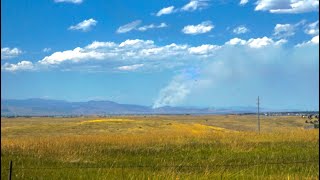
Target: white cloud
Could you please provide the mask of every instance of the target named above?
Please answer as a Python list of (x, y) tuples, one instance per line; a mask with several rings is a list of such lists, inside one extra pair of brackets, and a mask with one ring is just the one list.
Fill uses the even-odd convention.
[(104, 42), (94, 41), (94, 42), (90, 44), (85, 47), (87, 49), (96, 49), (100, 48), (113, 47), (117, 45), (113, 42)]
[(249, 29), (246, 27), (242, 25), (243, 26), (239, 26), (234, 29), (233, 28), (233, 33), (238, 34), (243, 34), (249, 32)]
[(15, 72), (16, 71), (32, 70), (34, 69), (33, 63), (29, 61), (21, 61), (16, 64), (12, 64), (6, 63), (3, 65), (1, 69), (5, 71)]
[(8, 47), (4, 47), (6, 48), (1, 48), (1, 59), (7, 59), (14, 58), (20, 55), (23, 52), (19, 49), (17, 48), (12, 48), (12, 49)]
[(77, 24), (78, 25), (71, 26), (67, 29), (72, 30), (80, 30), (84, 32), (86, 32), (90, 30), (91, 30), (91, 28), (97, 24), (97, 21), (91, 18), (87, 20), (85, 20), (83, 21)]
[(119, 33), (125, 33), (135, 29), (136, 27), (140, 25), (142, 21), (141, 20), (138, 20), (131, 22), (125, 25), (119, 27), (116, 32)]
[[(50, 55), (46, 56), (32, 65), (38, 70), (50, 68), (55, 68), (63, 70), (67, 69), (84, 70), (88, 67), (92, 68), (96, 68), (101, 71), (112, 70), (116, 69), (119, 70), (128, 68), (125, 63), (130, 64), (144, 64), (144, 70), (155, 68), (157, 70), (164, 68), (169, 68), (180, 67), (199, 60), (208, 59), (208, 57), (214, 58), (218, 52), (228, 47), (237, 45), (241, 46), (245, 46), (250, 49), (261, 49), (268, 46), (270, 47), (279, 46), (287, 42), (283, 39), (276, 41), (267, 37), (260, 38), (252, 38), (248, 40), (244, 40), (237, 38), (231, 39), (223, 45), (207, 44), (196, 46), (192, 46), (185, 44), (176, 44), (174, 43), (160, 46), (155, 44), (155, 42), (151, 40), (131, 39), (126, 40), (120, 43), (94, 41), (86, 46), (63, 51), (54, 52)], [(16, 66), (4, 66), (8, 69), (12, 68), (16, 71), (24, 68), (17, 68), (20, 64)], [(126, 66), (119, 69), (120, 66)]]
[(162, 23), (158, 25), (156, 25), (152, 24), (139, 27), (139, 28), (136, 29), (139, 31), (145, 31), (149, 29), (162, 28), (168, 27), (166, 23)]
[(276, 25), (274, 29), (274, 33), (273, 35), (278, 38), (284, 38), (292, 36), (295, 34), (295, 25), (287, 24), (276, 24)]
[(66, 2), (67, 3), (80, 4), (84, 1), (82, 0), (54, 0), (54, 2), (59, 3)]
[(252, 48), (260, 48), (266, 46), (267, 46), (274, 43), (274, 41), (272, 39), (265, 37), (261, 38), (255, 38), (257, 39), (252, 38), (247, 41), (247, 45)]
[(214, 27), (214, 25), (212, 25), (211, 21), (205, 21), (200, 24), (196, 25), (189, 25), (185, 26), (182, 30), (183, 33), (187, 34), (191, 34), (193, 35), (206, 33), (211, 31)]
[(181, 9), (181, 11), (194, 11), (198, 9), (202, 9), (208, 6), (207, 0), (191, 0), (188, 4), (184, 5)]
[(60, 64), (63, 62), (67, 61), (74, 62), (78, 62), (91, 59), (103, 59), (105, 56), (105, 54), (100, 52), (94, 51), (86, 51), (83, 49), (79, 47), (78, 47), (73, 50), (69, 50), (60, 52), (56, 52), (49, 56), (47, 56), (38, 62), (41, 64), (46, 65), (51, 65)]
[(240, 38), (235, 38), (231, 39), (224, 44), (229, 45), (245, 45), (251, 48), (253, 48), (257, 49), (262, 48), (268, 46), (276, 46), (281, 45), (287, 42), (287, 40), (283, 39), (278, 40), (280, 41), (275, 41), (272, 39), (267, 37), (263, 37), (261, 38), (250, 38), (250, 39), (246, 41), (247, 40), (238, 39)]
[(311, 35), (315, 35), (319, 34), (319, 21), (315, 21), (317, 22), (310, 23), (309, 26), (308, 24), (304, 32), (307, 34)]
[(304, 13), (309, 12), (318, 11), (319, 5), (319, 0), (258, 0), (256, 4), (258, 5), (255, 8), (256, 11), (268, 11), (271, 13)]
[(170, 6), (165, 8), (164, 8), (158, 11), (156, 15), (156, 16), (160, 16), (173, 13), (174, 11), (174, 6)]
[(241, 0), (239, 4), (242, 5), (243, 5), (247, 4), (249, 0)]
[(51, 50), (51, 48), (45, 48), (44, 47), (43, 52), (50, 52)]
[(143, 64), (135, 64), (133, 65), (121, 66), (116, 69), (118, 69), (124, 71), (130, 71), (137, 70), (139, 68), (143, 67)]
[(160, 16), (168, 14), (170, 14), (178, 12), (192, 12), (197, 10), (201, 10), (209, 6), (208, 1), (209, 0), (191, 0), (191, 1), (183, 6), (183, 7), (174, 9), (176, 8), (174, 6), (170, 6), (165, 8), (163, 8), (156, 13), (156, 16)]
[(314, 37), (310, 40), (313, 44), (319, 44), (319, 35), (318, 35)]
[(296, 45), (296, 47), (300, 47), (314, 45), (318, 45), (319, 43), (319, 35), (315, 36), (310, 40), (306, 42), (301, 43)]
[(239, 45), (237, 44), (241, 45), (245, 45), (246, 43), (246, 41), (238, 38), (235, 38), (231, 39), (224, 44), (231, 45)]
[(130, 39), (125, 41), (121, 43), (120, 43), (119, 47), (131, 47), (136, 48), (147, 47), (145, 48), (152, 46), (153, 46), (154, 42), (151, 40), (145, 40), (147, 41), (143, 40), (137, 39), (132, 40)]
[(205, 55), (207, 55), (213, 53), (214, 51), (219, 49), (220, 47), (221, 46), (206, 44), (203, 45), (195, 47), (190, 47), (188, 50), (190, 54)]

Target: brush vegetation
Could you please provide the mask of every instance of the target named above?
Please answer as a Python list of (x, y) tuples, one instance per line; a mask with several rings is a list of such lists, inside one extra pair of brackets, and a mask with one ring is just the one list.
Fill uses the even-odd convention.
[(261, 134), (256, 133), (256, 116), (224, 115), (211, 116), (124, 116), (104, 118), (95, 117), (63, 118), (1, 118), (1, 179), (7, 179), (9, 160), (13, 161), (13, 179), (319, 179), (319, 129), (304, 129), (304, 119), (292, 116), (266, 117), (261, 117)]

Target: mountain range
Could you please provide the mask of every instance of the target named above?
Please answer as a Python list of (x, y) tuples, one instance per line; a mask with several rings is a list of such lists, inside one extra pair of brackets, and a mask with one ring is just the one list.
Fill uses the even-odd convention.
[[(121, 104), (111, 101), (98, 101), (76, 102), (70, 102), (62, 100), (53, 100), (34, 98), (32, 99), (17, 100), (11, 99), (1, 99), (1, 116), (48, 116), (71, 115), (97, 115), (138, 114), (219, 114), (242, 113), (254, 113), (257, 111), (257, 107), (240, 107), (218, 108), (206, 108), (184, 107), (174, 107), (168, 106), (157, 108), (152, 108), (151, 106), (147, 106), (128, 104)], [(261, 108), (261, 111), (272, 111), (267, 109)]]

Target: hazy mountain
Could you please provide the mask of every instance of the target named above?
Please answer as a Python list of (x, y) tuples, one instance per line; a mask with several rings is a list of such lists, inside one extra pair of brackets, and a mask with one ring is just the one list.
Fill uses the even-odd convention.
[(15, 115), (24, 116), (65, 115), (96, 115), (119, 114), (216, 114), (239, 113), (252, 113), (256, 112), (256, 107), (242, 107), (220, 108), (206, 108), (184, 107), (173, 107), (167, 106), (153, 109), (152, 107), (146, 106), (127, 104), (120, 104), (115, 102), (109, 101), (99, 101), (77, 102), (71, 102), (60, 100), (37, 99), (33, 99), (17, 100), (7, 99), (9, 100), (1, 100), (1, 116), (8, 116)]

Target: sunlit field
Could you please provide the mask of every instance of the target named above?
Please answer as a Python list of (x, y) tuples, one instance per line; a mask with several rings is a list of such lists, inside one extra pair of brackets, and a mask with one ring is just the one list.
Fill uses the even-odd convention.
[(13, 161), (12, 179), (319, 179), (319, 129), (304, 129), (305, 119), (293, 116), (270, 117), (266, 116), (261, 117), (261, 133), (257, 134), (257, 116), (225, 115), (211, 116), (124, 116), (103, 118), (97, 117), (59, 118), (1, 118), (1, 178), (5, 180), (8, 176), (9, 160)]

